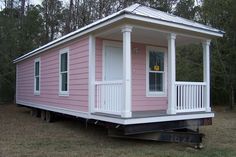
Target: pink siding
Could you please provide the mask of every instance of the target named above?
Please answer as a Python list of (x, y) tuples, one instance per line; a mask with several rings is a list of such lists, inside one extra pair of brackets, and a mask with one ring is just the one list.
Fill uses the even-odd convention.
[[(136, 43), (132, 43), (132, 51), (134, 47), (135, 48), (138, 48), (139, 52), (138, 53), (132, 52), (132, 111), (156, 110), (166, 110), (167, 108), (167, 97), (146, 97), (146, 45), (144, 44)], [(96, 42), (96, 80), (102, 80), (102, 56), (103, 50), (102, 52), (103, 46), (103, 40), (101, 39), (97, 39)]]
[[(88, 47), (88, 38), (84, 38), (60, 46), (52, 49), (47, 52), (43, 53), (39, 56), (36, 56), (28, 59), (17, 64), (17, 95), (16, 97), (17, 101), (22, 101), (53, 106), (65, 108), (74, 110), (83, 111), (88, 111)], [(69, 96), (58, 96), (59, 92), (59, 50), (66, 47), (70, 48), (69, 49), (69, 86)], [(34, 59), (40, 56), (41, 62), (41, 84), (40, 95), (34, 95)]]
[(138, 53), (132, 52), (132, 110), (135, 111), (154, 110), (166, 110), (167, 108), (167, 97), (146, 97), (146, 45), (144, 44), (133, 43), (132, 46), (132, 51), (135, 47), (136, 48), (138, 49)]

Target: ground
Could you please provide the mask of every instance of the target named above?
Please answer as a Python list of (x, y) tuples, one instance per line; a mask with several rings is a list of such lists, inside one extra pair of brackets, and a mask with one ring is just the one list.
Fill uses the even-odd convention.
[(46, 123), (39, 118), (31, 117), (29, 109), (7, 104), (9, 105), (0, 105), (0, 157), (40, 157), (42, 156), (47, 157), (51, 156), (64, 157), (79, 156), (88, 157), (92, 156), (117, 157), (143, 157), (141, 156), (149, 157), (196, 157), (200, 156), (209, 157), (231, 157), (236, 156), (236, 111), (228, 111), (223, 108), (217, 108), (215, 112), (216, 116), (213, 121), (213, 125), (202, 127), (200, 131), (206, 135), (203, 143), (205, 147), (201, 150), (197, 150), (183, 144), (178, 144), (159, 142), (155, 142), (135, 140), (117, 139), (108, 137), (107, 134), (106, 129), (96, 126), (90, 126), (86, 128), (82, 122), (68, 118), (61, 118), (57, 121), (53, 123)]

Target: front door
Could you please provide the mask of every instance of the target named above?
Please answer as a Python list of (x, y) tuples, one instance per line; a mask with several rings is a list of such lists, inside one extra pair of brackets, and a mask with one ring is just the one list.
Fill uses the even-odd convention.
[(123, 84), (121, 82), (123, 78), (123, 59), (122, 46), (116, 45), (106, 45), (104, 48), (104, 68), (103, 79), (106, 83), (101, 87), (101, 106), (102, 112), (112, 114), (120, 114), (121, 106), (123, 98), (122, 95)]
[(105, 68), (104, 79), (105, 81), (109, 81), (122, 80), (123, 78), (123, 56), (122, 47), (116, 46), (106, 46), (105, 49)]

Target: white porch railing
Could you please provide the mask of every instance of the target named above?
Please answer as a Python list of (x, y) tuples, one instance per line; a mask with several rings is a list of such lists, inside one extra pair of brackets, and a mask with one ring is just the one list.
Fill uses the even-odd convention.
[(205, 111), (204, 100), (204, 89), (206, 85), (204, 82), (179, 82), (179, 81), (175, 83), (176, 87), (176, 96), (177, 102), (176, 111), (177, 113), (190, 112)]
[(107, 113), (110, 114), (121, 115), (121, 106), (124, 102), (123, 91), (123, 82), (121, 81), (98, 81), (100, 82), (95, 82), (96, 96), (95, 104), (94, 109), (95, 112)]

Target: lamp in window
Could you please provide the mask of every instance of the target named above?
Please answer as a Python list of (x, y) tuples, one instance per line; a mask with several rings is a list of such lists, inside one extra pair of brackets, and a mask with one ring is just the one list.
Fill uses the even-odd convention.
[(160, 71), (160, 66), (158, 65), (154, 65), (154, 69), (153, 67), (154, 71)]

